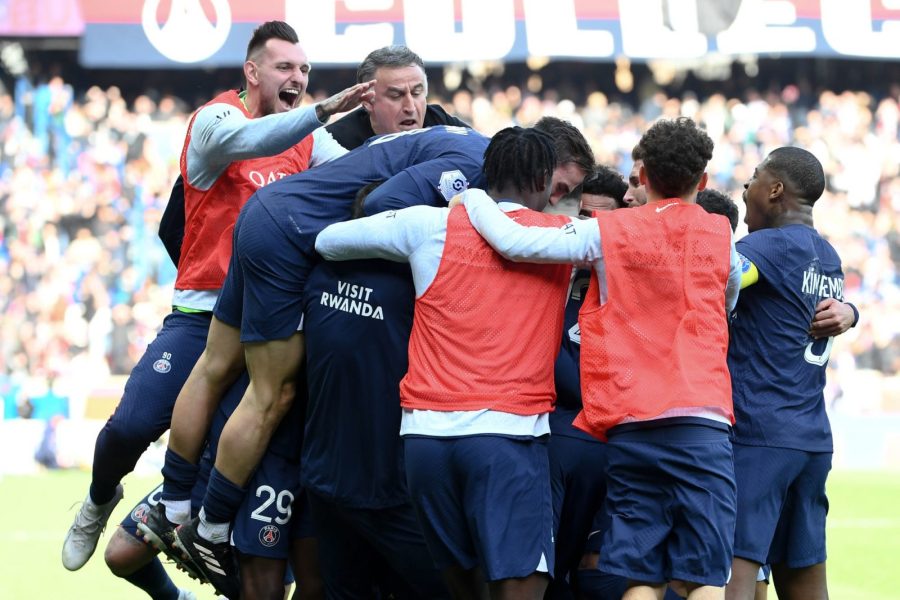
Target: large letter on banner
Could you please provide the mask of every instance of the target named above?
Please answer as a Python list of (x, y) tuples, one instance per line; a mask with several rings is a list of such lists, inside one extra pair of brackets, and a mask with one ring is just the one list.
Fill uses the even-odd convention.
[(502, 59), (511, 51), (515, 41), (515, 17), (513, 0), (460, 0), (461, 10), (460, 32), (455, 29), (454, 0), (404, 0), (405, 36), (407, 45), (421, 56), (426, 63), (430, 61), (443, 62)]
[[(823, 33), (826, 40), (833, 49), (842, 54), (858, 56), (894, 58), (900, 57), (900, 20), (884, 20), (881, 33), (873, 31), (872, 20), (872, 3), (868, 0), (861, 2), (848, 2), (841, 0), (821, 0), (821, 17)], [(888, 9), (900, 11), (900, 0), (881, 0), (882, 6)]]
[[(346, 63), (357, 64), (372, 51), (394, 43), (394, 25), (390, 23), (379, 23), (355, 25), (347, 25), (344, 34), (338, 34), (336, 24), (336, 0), (319, 0), (307, 1), (285, 0), (285, 20), (296, 30), (311, 63)], [(394, 0), (344, 0), (345, 8), (350, 11), (380, 11), (391, 8)]]
[(614, 38), (610, 31), (579, 30), (574, 0), (524, 0), (524, 8), (528, 49), (529, 54), (537, 56), (600, 57), (611, 57), (614, 53)]
[[(619, 8), (624, 52), (626, 56), (637, 58), (691, 58), (703, 56), (708, 51), (708, 41), (705, 35), (699, 32), (699, 26), (696, 0), (668, 0), (665, 4), (668, 10), (664, 13), (664, 2), (660, 0), (619, 0)], [(666, 27), (666, 16), (668, 16), (671, 27)]]
[(816, 34), (810, 27), (790, 26), (797, 22), (796, 5), (786, 0), (744, 0), (741, 4), (734, 22), (731, 27), (717, 36), (717, 46), (719, 51), (726, 54), (795, 52), (800, 53), (813, 53), (816, 49)]

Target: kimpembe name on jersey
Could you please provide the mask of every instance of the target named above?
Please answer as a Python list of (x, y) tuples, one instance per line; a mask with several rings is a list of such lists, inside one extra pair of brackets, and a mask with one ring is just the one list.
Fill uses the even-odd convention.
[(828, 297), (843, 301), (844, 278), (836, 277), (831, 277), (820, 273), (815, 265), (811, 265), (803, 272), (802, 293), (822, 297)]
[(320, 303), (325, 306), (348, 313), (379, 320), (385, 319), (381, 305), (370, 304), (370, 299), (374, 290), (371, 288), (338, 280), (335, 292), (322, 292)]

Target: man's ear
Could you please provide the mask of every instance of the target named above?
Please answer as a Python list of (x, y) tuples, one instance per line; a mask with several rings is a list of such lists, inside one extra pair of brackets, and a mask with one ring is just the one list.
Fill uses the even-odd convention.
[(247, 82), (254, 85), (258, 84), (259, 80), (258, 71), (258, 66), (252, 61), (248, 60), (244, 63), (243, 68), (244, 74)]
[(771, 202), (775, 202), (780, 201), (784, 193), (784, 186), (783, 182), (779, 180), (775, 180), (772, 185), (768, 197)]
[(646, 187), (648, 182), (645, 168), (643, 164), (642, 164), (639, 170), (639, 181), (641, 185)]
[(708, 173), (704, 172), (701, 177), (698, 184), (697, 189), (697, 191), (701, 191), (705, 189), (707, 187), (708, 183)]

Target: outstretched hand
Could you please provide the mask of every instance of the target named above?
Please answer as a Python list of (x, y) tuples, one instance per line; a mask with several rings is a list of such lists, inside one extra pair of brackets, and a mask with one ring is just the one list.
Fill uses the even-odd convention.
[(362, 101), (371, 101), (374, 96), (374, 89), (375, 80), (371, 80), (366, 82), (356, 84), (320, 102), (317, 106), (321, 113), (317, 109), (317, 113), (321, 120), (325, 120), (332, 115), (349, 111), (355, 109)]
[(817, 305), (815, 314), (812, 321), (809, 332), (811, 336), (817, 339), (839, 335), (851, 328), (855, 319), (854, 311), (849, 305), (832, 298), (826, 298)]

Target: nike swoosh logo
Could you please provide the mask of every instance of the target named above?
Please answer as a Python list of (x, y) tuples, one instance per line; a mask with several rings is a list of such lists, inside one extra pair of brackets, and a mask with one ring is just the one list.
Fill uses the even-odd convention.
[(671, 203), (661, 207), (658, 207), (655, 209), (656, 213), (660, 213), (665, 210), (673, 206), (677, 206), (677, 203)]

